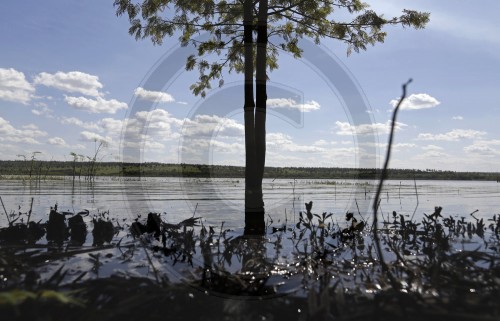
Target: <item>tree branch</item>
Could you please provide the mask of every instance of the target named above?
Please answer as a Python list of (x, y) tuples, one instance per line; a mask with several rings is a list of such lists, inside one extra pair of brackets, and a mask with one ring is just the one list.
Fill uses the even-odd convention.
[(406, 83), (402, 85), (403, 92), (401, 97), (393, 112), (392, 119), (391, 127), (385, 161), (382, 170), (381, 175), (373, 204), (373, 231), (376, 248), (380, 263), (382, 267), (383, 272), (385, 272), (389, 278), (394, 289), (399, 288), (393, 276), (389, 270), (384, 260), (384, 256), (380, 244), (380, 240), (378, 234), (378, 212), (379, 202), (380, 196), (384, 181), (387, 177), (387, 173), (391, 152), (393, 141), (394, 133), (396, 122), (397, 114), (401, 105), (406, 97), (406, 90), (407, 86), (411, 83), (412, 79), (409, 79)]

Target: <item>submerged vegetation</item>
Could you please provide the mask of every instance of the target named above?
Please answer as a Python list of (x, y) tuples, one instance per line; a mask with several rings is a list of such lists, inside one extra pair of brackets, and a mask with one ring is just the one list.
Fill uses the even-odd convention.
[(166, 222), (164, 213), (152, 213), (131, 221), (113, 219), (109, 213), (61, 212), (54, 205), (46, 222), (29, 222), (29, 213), (19, 213), (8, 226), (0, 229), (0, 314), (10, 320), (23, 319), (124, 320), (143, 318), (177, 320), (346, 320), (369, 319), (377, 320), (434, 318), (454, 320), (497, 320), (500, 316), (500, 215), (494, 215), (488, 220), (476, 219), (473, 212), (469, 218), (446, 214), (443, 208), (437, 207), (418, 222), (394, 211), (380, 223), (379, 236), (389, 274), (384, 273), (381, 262), (378, 258), (372, 233), (373, 225), (362, 213), (314, 213), (311, 201), (295, 223), (285, 219), (279, 222), (267, 221), (267, 235), (260, 237), (244, 236), (240, 230), (230, 230), (222, 226), (207, 226), (202, 218), (193, 216), (175, 224)]

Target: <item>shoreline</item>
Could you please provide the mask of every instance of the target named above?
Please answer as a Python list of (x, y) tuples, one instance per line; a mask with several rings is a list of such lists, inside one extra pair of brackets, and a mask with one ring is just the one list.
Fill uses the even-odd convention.
[[(0, 179), (17, 176), (21, 179), (36, 181), (45, 180), (50, 177), (74, 177), (79, 181), (91, 180), (97, 177), (174, 177), (197, 178), (232, 178), (239, 179), (244, 178), (245, 168), (240, 166), (184, 164), (144, 163), (132, 163), (102, 162), (91, 164), (84, 162), (60, 161), (37, 161), (33, 163), (17, 160), (15, 161), (0, 161)], [(380, 178), (381, 169), (330, 167), (265, 167), (264, 178), (273, 179), (345, 179), (376, 180)], [(500, 182), (500, 172), (465, 172), (434, 170), (430, 169), (425, 170), (415, 169), (388, 169), (388, 180), (427, 180), (480, 181), (493, 181)], [(93, 172), (89, 172), (91, 167)]]

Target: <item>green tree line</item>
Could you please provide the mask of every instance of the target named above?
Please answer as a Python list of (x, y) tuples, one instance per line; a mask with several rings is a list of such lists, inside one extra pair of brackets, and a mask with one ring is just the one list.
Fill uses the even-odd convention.
[[(245, 178), (245, 168), (237, 166), (186, 164), (140, 163), (100, 162), (95, 172), (95, 176), (156, 177), (186, 177), (215, 178)], [(380, 175), (380, 169), (360, 168), (347, 168), (335, 167), (331, 168), (319, 167), (266, 167), (264, 171), (264, 178), (277, 179), (283, 178), (290, 179), (378, 179)], [(424, 170), (416, 169), (389, 169), (388, 179), (399, 180), (415, 179), (420, 180), (478, 180), (499, 181), (500, 173), (494, 172), (464, 172), (428, 169)], [(73, 176), (75, 165), (73, 161), (38, 161), (38, 166), (43, 169), (44, 178), (52, 176)], [(0, 161), (0, 176), (5, 179), (11, 176), (17, 176), (29, 179), (30, 168), (21, 159), (11, 161)]]

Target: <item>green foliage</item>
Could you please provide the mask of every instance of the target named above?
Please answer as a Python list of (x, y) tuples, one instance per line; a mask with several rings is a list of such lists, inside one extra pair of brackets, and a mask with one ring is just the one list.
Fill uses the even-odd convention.
[[(190, 87), (194, 94), (204, 96), (214, 80), (222, 78), (223, 68), (240, 73), (244, 70), (243, 21), (243, 1), (225, 1), (203, 0), (197, 1), (175, 0), (114, 0), (117, 15), (127, 15), (130, 23), (129, 33), (138, 40), (149, 38), (154, 44), (161, 45), (165, 39), (175, 35), (183, 46), (193, 44), (197, 49), (197, 56), (187, 57), (186, 70), (192, 70), (197, 68), (199, 72), (199, 80)], [(267, 32), (269, 43), (267, 54), (267, 66), (271, 71), (278, 68), (278, 49), (291, 54), (296, 58), (301, 58), (302, 50), (298, 45), (300, 38), (310, 38), (319, 44), (321, 39), (326, 38), (336, 39), (347, 44), (347, 52), (366, 50), (368, 46), (385, 40), (386, 34), (382, 29), (388, 25), (398, 25), (419, 29), (424, 28), (429, 20), (429, 13), (406, 10), (398, 17), (386, 18), (381, 14), (369, 9), (369, 5), (358, 0), (338, 0), (328, 1), (306, 0), (266, 0), (268, 4), (267, 20), (268, 20)], [(253, 24), (254, 34), (257, 32), (257, 14), (260, 1), (253, 1), (254, 11)], [(208, 40), (200, 41), (196, 38), (203, 33), (209, 33)], [(215, 57), (213, 62), (209, 62), (206, 57)], [(344, 17), (352, 18), (345, 21)], [(218, 82), (221, 87), (223, 82)]]
[(52, 290), (42, 290), (35, 292), (24, 290), (15, 289), (10, 291), (4, 292), (0, 292), (0, 305), (9, 305), (14, 306), (19, 305), (23, 303), (27, 300), (38, 300), (55, 301), (59, 303), (72, 305), (83, 306), (83, 302), (79, 300), (74, 298), (68, 293)]

